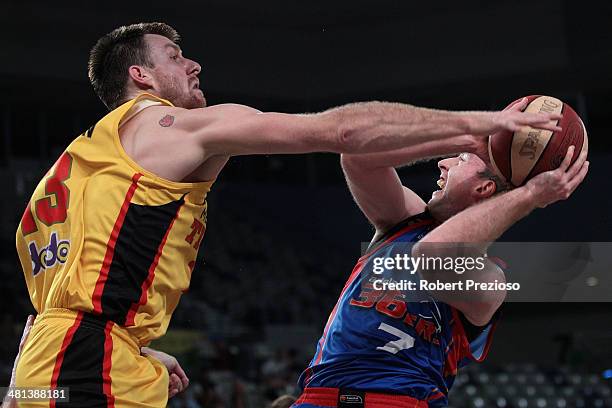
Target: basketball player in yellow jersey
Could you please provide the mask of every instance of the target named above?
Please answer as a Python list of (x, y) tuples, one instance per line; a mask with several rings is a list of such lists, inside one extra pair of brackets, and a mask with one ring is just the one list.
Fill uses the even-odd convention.
[[(525, 126), (556, 130), (559, 115), (516, 112), (453, 112), (424, 109), (402, 104), (375, 102), (351, 104), (320, 113), (307, 115), (264, 113), (246, 106), (227, 104), (207, 108), (199, 83), (200, 65), (182, 55), (176, 31), (163, 23), (148, 23), (119, 28), (101, 38), (92, 50), (89, 63), (89, 76), (94, 88), (110, 112), (72, 142), (35, 189), (16, 234), (18, 250), (30, 296), (38, 314), (17, 366), (17, 387), (69, 387), (70, 407), (165, 407), (168, 395), (168, 371), (157, 359), (143, 356), (142, 348), (164, 334), (182, 293), (188, 288), (195, 259), (206, 229), (206, 195), (230, 156), (247, 154), (302, 153), (320, 151), (355, 153), (386, 151), (468, 133), (483, 137), (501, 129), (516, 130)], [(43, 403), (21, 401), (21, 406), (64, 406), (59, 400)]]

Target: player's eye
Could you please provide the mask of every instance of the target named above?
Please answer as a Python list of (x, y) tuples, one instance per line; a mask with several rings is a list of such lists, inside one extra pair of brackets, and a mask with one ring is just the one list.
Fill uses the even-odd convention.
[(176, 60), (178, 59), (178, 54), (176, 55), (171, 56), (171, 59)]

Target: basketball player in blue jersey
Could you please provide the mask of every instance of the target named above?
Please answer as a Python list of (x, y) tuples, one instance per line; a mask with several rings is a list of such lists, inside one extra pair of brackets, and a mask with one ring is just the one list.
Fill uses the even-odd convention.
[[(366, 254), (359, 259), (327, 321), (313, 359), (298, 381), (303, 393), (293, 406), (302, 408), (319, 407), (381, 408), (386, 407), (439, 407), (448, 405), (448, 392), (460, 367), (472, 361), (482, 361), (487, 355), (497, 318), (496, 312), (506, 296), (505, 290), (469, 292), (470, 300), (444, 292), (425, 293), (425, 301), (416, 301), (400, 291), (384, 290), (374, 284), (372, 269), (376, 258), (393, 258), (394, 246), (413, 242), (412, 255), (436, 255), (430, 243), (483, 243), (495, 241), (509, 227), (532, 211), (568, 197), (584, 179), (588, 169), (585, 152), (570, 166), (573, 148), (569, 148), (565, 159), (558, 169), (538, 175), (521, 187), (513, 189), (489, 168), (486, 142), (467, 135), (439, 141), (434, 141), (391, 152), (362, 155), (342, 155), (342, 166), (353, 197), (368, 220), (374, 225), (376, 232)], [(457, 155), (439, 161), (439, 188), (427, 203), (400, 181), (394, 168), (424, 158)], [(487, 257), (484, 269), (470, 278), (482, 282), (505, 282), (503, 270)], [(429, 278), (428, 271), (419, 270), (421, 280)], [(525, 109), (525, 100), (512, 109)]]

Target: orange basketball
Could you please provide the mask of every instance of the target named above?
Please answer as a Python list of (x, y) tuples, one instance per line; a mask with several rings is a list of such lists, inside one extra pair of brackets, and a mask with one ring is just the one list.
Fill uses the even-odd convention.
[[(582, 121), (576, 112), (569, 105), (558, 99), (550, 96), (533, 95), (528, 97), (528, 104), (524, 112), (562, 113), (563, 117), (559, 122), (562, 131), (555, 131), (535, 129), (530, 128), (516, 132), (502, 131), (490, 136), (489, 141), (489, 155), (491, 163), (495, 170), (514, 186), (519, 186), (539, 173), (555, 169), (559, 166), (566, 154), (569, 146), (574, 145), (575, 149), (572, 159), (572, 164), (577, 159), (581, 151), (588, 148), (587, 132)], [(513, 102), (504, 109), (507, 109), (519, 102), (522, 98)]]

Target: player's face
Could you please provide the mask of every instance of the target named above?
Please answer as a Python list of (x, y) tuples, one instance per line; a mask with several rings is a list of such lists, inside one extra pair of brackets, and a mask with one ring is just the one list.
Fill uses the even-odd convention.
[(490, 196), (495, 192), (494, 182), (482, 177), (479, 173), (487, 169), (485, 162), (476, 155), (471, 153), (463, 153), (455, 157), (444, 159), (437, 163), (441, 173), (440, 178), (437, 183), (440, 189), (433, 192), (432, 196), (428, 204), (428, 208), (434, 217), (440, 220), (446, 219), (481, 200)]
[(198, 63), (183, 56), (180, 48), (169, 39), (163, 36), (154, 34), (146, 34), (145, 39), (149, 48), (149, 54), (154, 67), (148, 69), (153, 78), (153, 87), (158, 96), (168, 100), (177, 106), (189, 109), (196, 108), (201, 108), (206, 106), (206, 100), (202, 92), (199, 88), (199, 81), (198, 76), (201, 71), (201, 67)]

